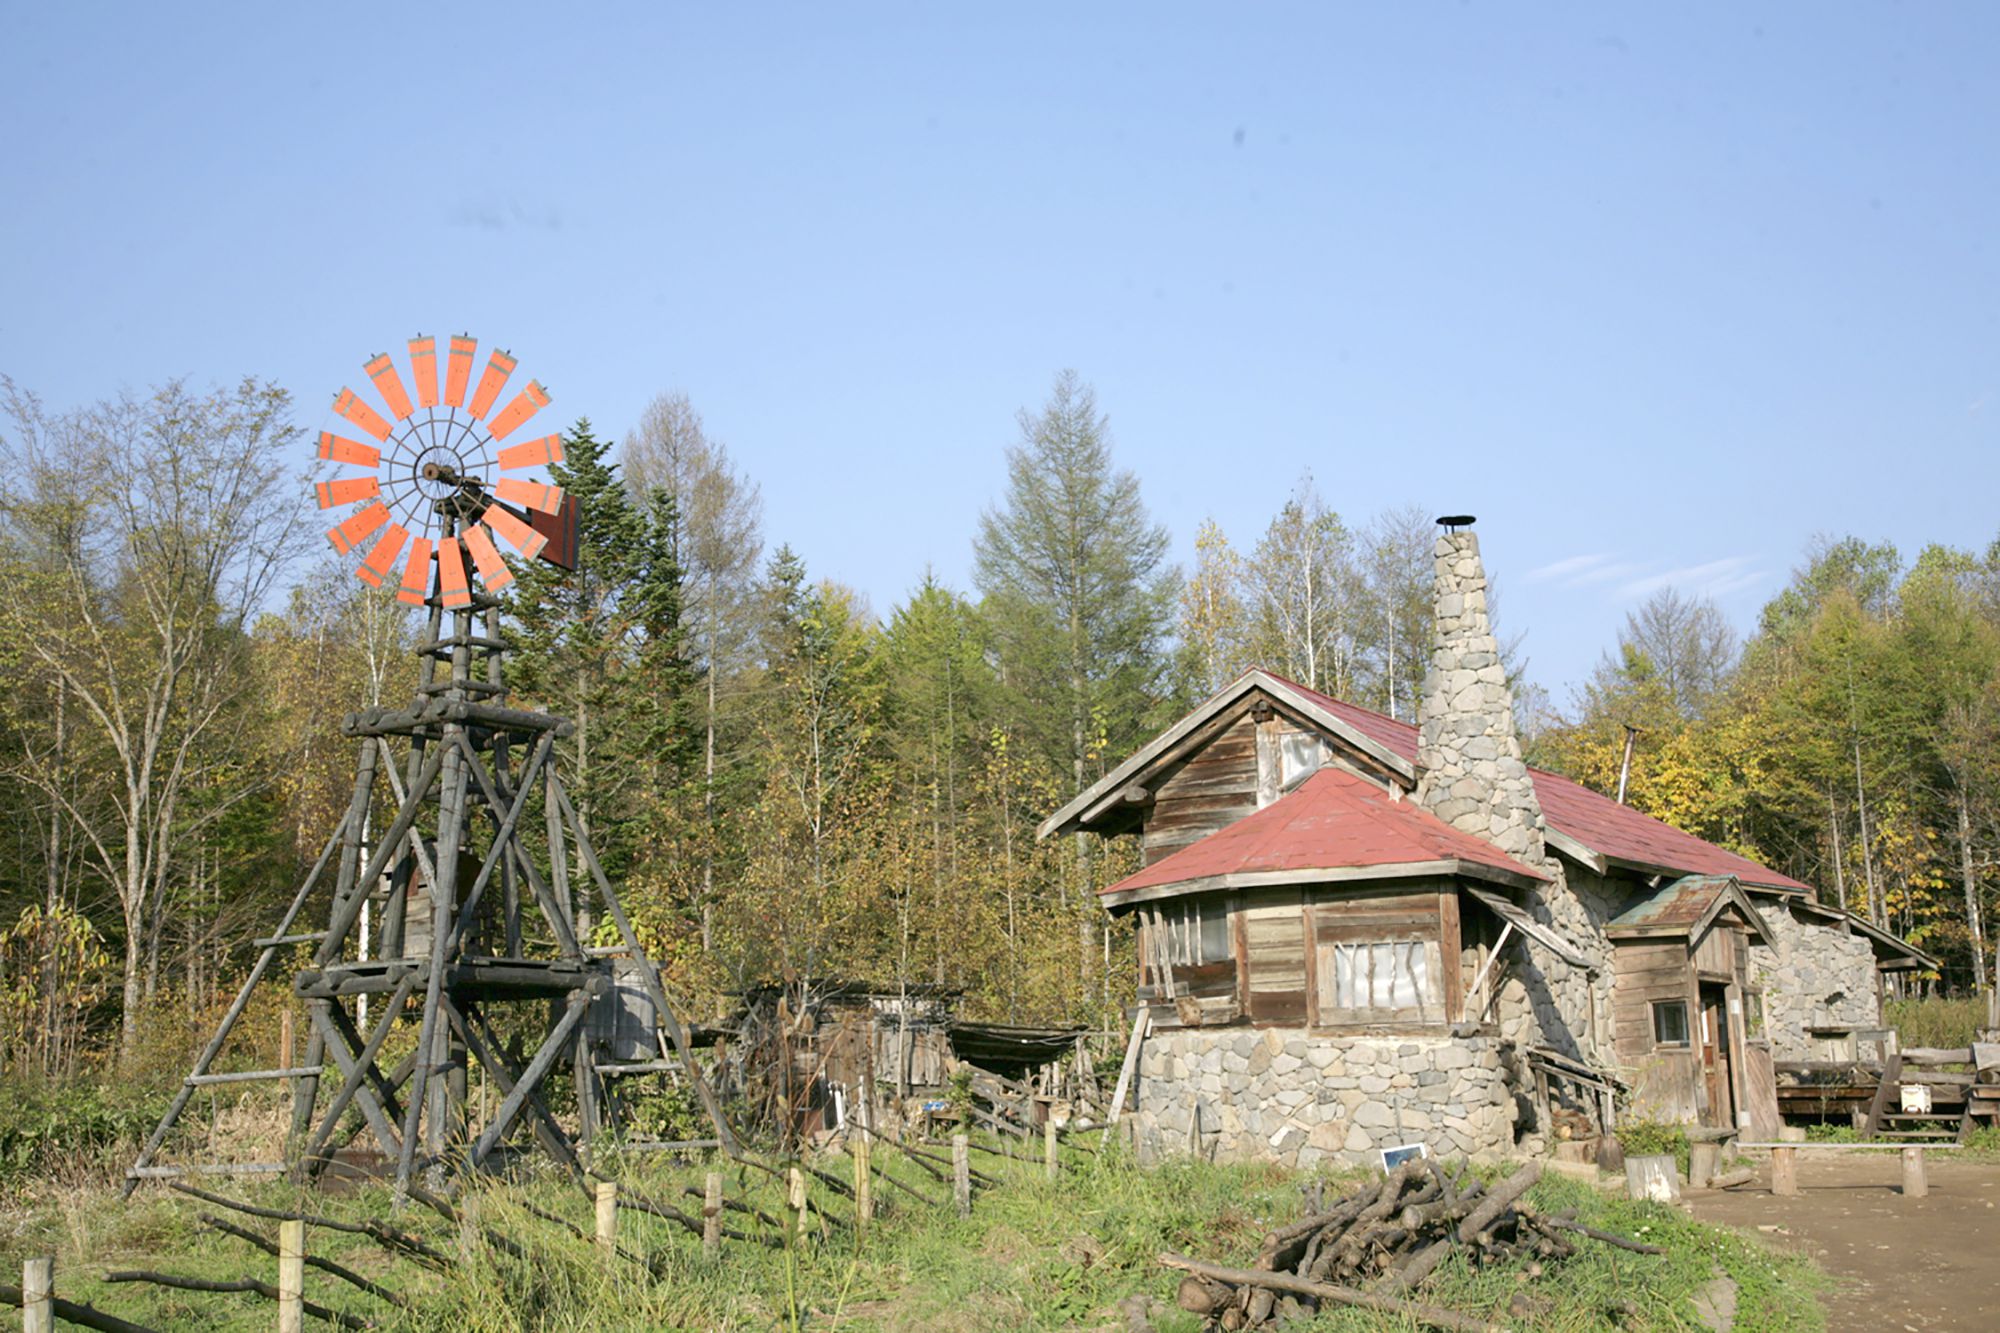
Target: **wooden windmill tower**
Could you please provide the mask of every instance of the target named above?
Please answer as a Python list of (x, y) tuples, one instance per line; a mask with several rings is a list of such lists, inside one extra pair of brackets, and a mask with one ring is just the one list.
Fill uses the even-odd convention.
[[(419, 1170), (434, 1175), (487, 1166), (521, 1128), (574, 1172), (579, 1148), (603, 1128), (603, 1075), (677, 1065), (693, 1085), (727, 1153), (737, 1144), (559, 777), (553, 748), (574, 726), (556, 715), (507, 707), (498, 592), (513, 578), (495, 542), (568, 568), (576, 558), (575, 502), (555, 486), (512, 475), (562, 461), (559, 435), (505, 444), (550, 398), (534, 381), (494, 412), (516, 362), (496, 349), (473, 389), (474, 338), (451, 337), (441, 386), (433, 337), (408, 343), (414, 399), (389, 354), (365, 365), (387, 413), (345, 388), (333, 408), (365, 438), (320, 434), (319, 458), (363, 471), (317, 485), (321, 509), (352, 508), (327, 535), (339, 553), (360, 555), (356, 575), (377, 588), (400, 575), (399, 600), (427, 610), (417, 698), (407, 707), (349, 714), (342, 731), (360, 743), (351, 802), (244, 983), (132, 1170), (127, 1182), (194, 1171), (287, 1170), (315, 1177), (359, 1127), (394, 1165), (399, 1191)], [(174, 1165), (155, 1160), (194, 1093), (207, 1085), (261, 1078), (289, 1079), (295, 1091), (292, 1129), (284, 1163)], [(293, 985), (311, 1020), (303, 1062), (294, 1068), (218, 1074), (210, 1069), (273, 961), (300, 944), (315, 948)], [(592, 1013), (621, 981), (642, 987), (662, 1036), (656, 1060), (619, 1064)], [(579, 1104), (574, 1131), (552, 1112), (542, 1090), (552, 1069), (570, 1067)], [(617, 945), (592, 950), (578, 934), (594, 903), (617, 931)], [(474, 1067), (500, 1098), (491, 1115), (479, 1116), (467, 1088)], [(370, 899), (381, 902), (382, 928), (371, 938), (358, 928)]]

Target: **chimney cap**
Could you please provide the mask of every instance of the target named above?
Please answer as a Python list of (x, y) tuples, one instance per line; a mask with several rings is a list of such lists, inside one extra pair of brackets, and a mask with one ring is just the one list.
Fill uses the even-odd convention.
[(1449, 531), (1454, 531), (1462, 527), (1471, 527), (1476, 520), (1474, 515), (1445, 515), (1434, 519), (1437, 524), (1444, 527)]

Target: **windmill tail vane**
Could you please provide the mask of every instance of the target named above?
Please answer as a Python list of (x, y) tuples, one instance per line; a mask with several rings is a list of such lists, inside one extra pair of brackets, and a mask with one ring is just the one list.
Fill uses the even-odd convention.
[[(271, 935), (257, 939), (250, 973), (127, 1176), (127, 1193), (142, 1180), (242, 1170), (317, 1179), (342, 1152), (393, 1172), (400, 1194), (419, 1170), (439, 1189), (453, 1176), (514, 1160), (534, 1144), (579, 1180), (594, 1141), (621, 1118), (620, 1077), (669, 1070), (686, 1076), (711, 1119), (719, 1148), (735, 1156), (738, 1144), (560, 777), (554, 749), (575, 727), (554, 714), (508, 706), (498, 592), (514, 578), (501, 548), (571, 569), (576, 564), (576, 501), (558, 486), (526, 475), (563, 461), (559, 434), (510, 441), (551, 399), (533, 380), (499, 407), (517, 363), (496, 349), (474, 385), (475, 338), (450, 337), (441, 384), (434, 337), (410, 339), (408, 382), (388, 354), (372, 356), (363, 369), (382, 407), (344, 387), (332, 407), (360, 436), (321, 432), (318, 458), (352, 471), (315, 484), (322, 510), (348, 510), (326, 535), (363, 581), (426, 611), (416, 700), (404, 708), (369, 708), (346, 716), (341, 731), (360, 746), (349, 805)], [(191, 1135), (173, 1133), (200, 1088), (273, 1078), (291, 1088), (291, 1128), (282, 1162), (214, 1164), (181, 1160)], [(312, 959), (293, 975), (289, 1004), (303, 1003), (309, 1022), (303, 1059), (270, 1069), (217, 1069), (241, 1061), (228, 1041), (257, 989), (291, 950), (310, 944)], [(550, 1072), (566, 1064), (577, 1096), (574, 1116), (557, 1116), (542, 1092)], [(475, 1068), (502, 1097), (490, 1114), (467, 1090)], [(612, 947), (585, 948), (598, 919), (615, 929)], [(299, 929), (320, 912), (324, 929)], [(384, 1051), (409, 1051), (392, 1065)]]

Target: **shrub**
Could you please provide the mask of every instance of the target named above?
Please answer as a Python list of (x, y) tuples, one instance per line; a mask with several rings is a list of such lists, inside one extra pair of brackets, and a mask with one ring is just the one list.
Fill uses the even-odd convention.
[(80, 1082), (62, 1084), (35, 1080), (15, 1080), (0, 1098), (0, 1186), (12, 1185), (28, 1175), (45, 1175), (65, 1160), (101, 1165), (122, 1159), (159, 1122), (169, 1093), (127, 1083), (95, 1084)]
[(1626, 1156), (1669, 1155), (1674, 1157), (1682, 1175), (1686, 1176), (1690, 1161), (1689, 1143), (1684, 1126), (1648, 1118), (1641, 1118), (1622, 1121), (1615, 1134)]

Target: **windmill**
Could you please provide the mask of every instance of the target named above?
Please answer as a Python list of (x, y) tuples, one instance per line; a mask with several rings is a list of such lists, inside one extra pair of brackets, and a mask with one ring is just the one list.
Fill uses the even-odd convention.
[[(363, 581), (427, 611), (416, 699), (405, 708), (371, 708), (346, 716), (341, 730), (360, 744), (351, 801), (272, 934), (261, 939), (249, 974), (128, 1175), (127, 1192), (140, 1180), (193, 1172), (288, 1171), (313, 1179), (355, 1134), (367, 1134), (394, 1168), (399, 1194), (419, 1169), (432, 1177), (491, 1165), (523, 1126), (571, 1173), (579, 1172), (578, 1150), (605, 1127), (605, 1076), (679, 1068), (692, 1084), (726, 1153), (738, 1146), (559, 776), (553, 747), (574, 725), (553, 714), (507, 707), (498, 592), (514, 578), (499, 547), (571, 568), (576, 560), (576, 502), (558, 487), (524, 475), (563, 459), (558, 434), (509, 442), (551, 399), (533, 380), (497, 409), (517, 362), (494, 349), (474, 386), (475, 338), (451, 337), (441, 383), (433, 336), (409, 341), (410, 385), (387, 353), (363, 367), (387, 412), (347, 388), (332, 408), (361, 438), (322, 431), (318, 458), (355, 471), (316, 484), (319, 506), (340, 516), (326, 536)], [(294, 1089), (285, 1162), (183, 1165), (155, 1159), (198, 1089), (254, 1079), (286, 1079)], [(303, 1062), (291, 1068), (217, 1073), (211, 1068), (273, 962), (302, 944), (314, 950), (292, 985), (311, 1019)], [(617, 1060), (614, 1046), (620, 985), (649, 1001), (658, 1059)], [(578, 1109), (575, 1132), (552, 1113), (542, 1089), (561, 1062), (573, 1069)], [(611, 948), (588, 948), (578, 929), (596, 902), (618, 935)], [(475, 1067), (501, 1100), (483, 1116), (467, 1091)], [(371, 940), (360, 924), (369, 901), (381, 899), (382, 928)], [(323, 929), (298, 929), (324, 900)], [(315, 897), (331, 866), (331, 895)], [(408, 1049), (393, 1065), (384, 1051)]]

